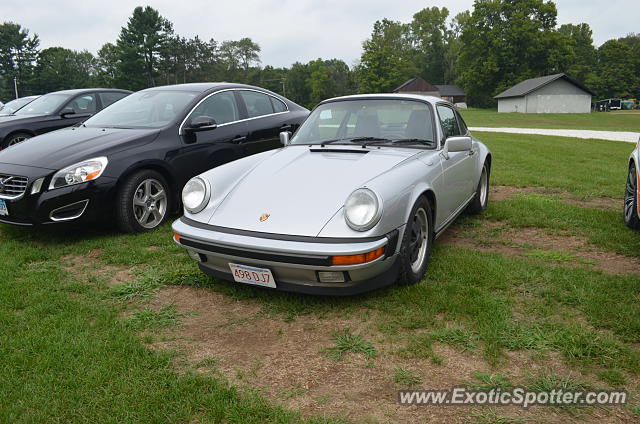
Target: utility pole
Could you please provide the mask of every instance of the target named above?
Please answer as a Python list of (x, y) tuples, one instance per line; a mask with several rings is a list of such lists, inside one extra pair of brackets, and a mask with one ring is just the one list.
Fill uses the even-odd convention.
[(14, 77), (14, 86), (15, 96), (16, 100), (18, 98), (18, 94), (17, 79), (18, 78)]
[(285, 86), (286, 78), (283, 78), (281, 82), (282, 82), (283, 97), (286, 97), (286, 91)]

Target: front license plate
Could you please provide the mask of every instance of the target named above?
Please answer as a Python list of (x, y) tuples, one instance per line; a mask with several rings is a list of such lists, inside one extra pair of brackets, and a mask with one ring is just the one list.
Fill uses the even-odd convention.
[(6, 203), (4, 200), (0, 199), (0, 216), (8, 216), (9, 214), (8, 208)]
[(229, 264), (231, 271), (236, 282), (249, 284), (273, 288), (276, 288), (276, 284), (271, 271), (272, 270), (230, 263)]

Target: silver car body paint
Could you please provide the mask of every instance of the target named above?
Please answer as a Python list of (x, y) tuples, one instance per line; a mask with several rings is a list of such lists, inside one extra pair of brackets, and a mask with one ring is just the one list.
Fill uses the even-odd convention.
[[(472, 152), (453, 152), (445, 155), (443, 133), (436, 113), (437, 150), (397, 146), (366, 146), (366, 154), (353, 152), (363, 148), (358, 145), (311, 146), (298, 144), (244, 158), (199, 175), (210, 182), (212, 189), (211, 201), (203, 210), (196, 214), (185, 213), (184, 217), (203, 225), (201, 229), (179, 220), (173, 224), (174, 231), (183, 236), (206, 243), (263, 253), (284, 252), (295, 255), (319, 255), (358, 254), (391, 241), (384, 237), (397, 229), (398, 236), (392, 250), (396, 253), (411, 211), (418, 197), (429, 191), (434, 199), (434, 229), (438, 236), (473, 199), (484, 163), (490, 153), (487, 147), (472, 135)], [(395, 261), (397, 254), (363, 265), (340, 267), (313, 267), (242, 258), (242, 256), (214, 254), (201, 250), (189, 248), (205, 255), (208, 261), (200, 266), (229, 273), (228, 262), (271, 268), (277, 280), (295, 284), (320, 287), (328, 285), (317, 282), (315, 271), (341, 269), (350, 270), (351, 281), (341, 286), (352, 285), (389, 269)], [(366, 232), (354, 231), (345, 222), (343, 206), (350, 193), (361, 187), (370, 188), (381, 197), (383, 210), (379, 223)], [(323, 103), (341, 99), (382, 99), (417, 100), (431, 104), (434, 113), (437, 104), (451, 104), (438, 98), (428, 96), (388, 94), (384, 95), (358, 95), (328, 100)], [(317, 238), (343, 238), (352, 241), (342, 244), (306, 243), (260, 237), (260, 233)], [(216, 231), (215, 227), (242, 230), (256, 235), (246, 237)], [(358, 239), (382, 239), (378, 244), (358, 243)], [(258, 219), (264, 214), (270, 215), (266, 220)], [(342, 283), (331, 283), (331, 287), (340, 287)]]

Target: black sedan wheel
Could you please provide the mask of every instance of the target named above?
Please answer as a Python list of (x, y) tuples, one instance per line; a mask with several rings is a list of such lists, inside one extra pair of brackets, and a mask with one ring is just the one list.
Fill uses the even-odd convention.
[(422, 280), (427, 268), (433, 242), (432, 217), (432, 213), (430, 203), (426, 197), (422, 196), (416, 201), (405, 229), (400, 252), (400, 275), (397, 284), (404, 285), (414, 284)]
[(17, 134), (13, 134), (9, 137), (7, 139), (4, 144), (4, 147), (9, 147), (22, 142), (32, 137), (30, 136), (32, 135), (25, 133), (15, 133)]
[(149, 170), (144, 170), (131, 175), (122, 186), (118, 194), (118, 207), (116, 214), (119, 227), (124, 231), (130, 233), (135, 233), (153, 230), (162, 224), (166, 219), (170, 210), (171, 197), (168, 185), (165, 180), (159, 173)]
[(635, 165), (632, 164), (629, 169), (625, 193), (624, 210), (624, 221), (627, 226), (633, 229), (640, 229), (640, 220), (638, 217), (638, 177), (637, 177)]

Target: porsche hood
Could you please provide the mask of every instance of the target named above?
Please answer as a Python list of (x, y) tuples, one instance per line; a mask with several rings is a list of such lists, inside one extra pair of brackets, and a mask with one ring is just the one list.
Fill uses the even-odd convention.
[[(339, 146), (325, 147), (289, 146), (266, 158), (239, 181), (213, 213), (208, 223), (218, 226), (269, 233), (308, 236), (317, 236), (332, 217), (340, 210), (349, 194), (369, 181), (419, 152), (411, 149), (376, 149), (346, 148)], [(215, 191), (215, 180), (212, 184)]]

